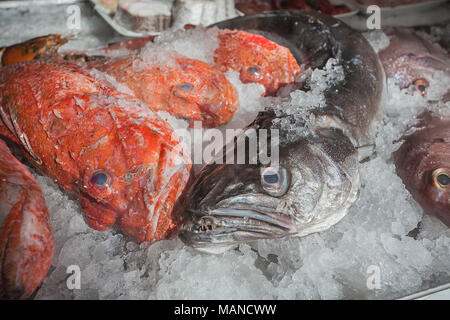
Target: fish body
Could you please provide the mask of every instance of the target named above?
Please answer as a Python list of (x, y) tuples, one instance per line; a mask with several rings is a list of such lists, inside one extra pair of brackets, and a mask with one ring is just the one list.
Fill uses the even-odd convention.
[[(187, 190), (185, 220), (179, 234), (184, 242), (200, 250), (218, 253), (239, 242), (265, 238), (283, 237), (289, 235), (301, 236), (325, 230), (343, 218), (356, 198), (359, 189), (358, 152), (357, 148), (371, 143), (380, 117), (380, 105), (383, 95), (384, 75), (382, 66), (371, 46), (361, 35), (335, 19), (316, 13), (285, 12), (281, 13), (265, 13), (236, 19), (218, 24), (219, 27), (257, 30), (278, 39), (285, 39), (291, 51), (296, 53), (296, 59), (306, 61), (313, 67), (322, 67), (332, 57), (343, 67), (345, 78), (326, 89), (324, 93), (326, 105), (311, 108), (311, 114), (316, 118), (311, 134), (289, 138), (289, 130), (302, 128), (305, 123), (297, 120), (297, 115), (278, 107), (266, 111), (258, 116), (254, 123), (245, 131), (267, 129), (270, 137), (270, 144), (274, 137), (273, 129), (278, 129), (279, 135), (279, 161), (275, 166), (259, 160), (248, 161), (244, 164), (227, 164), (211, 163), (200, 172), (193, 185)], [(226, 147), (225, 154), (239, 154), (238, 138), (233, 145)], [(251, 139), (245, 151), (245, 159), (253, 159), (250, 152)]]
[(402, 180), (406, 188), (412, 196), (421, 206), (425, 213), (435, 216), (450, 228), (450, 118), (431, 113), (427, 113), (422, 116), (420, 121), (417, 125), (416, 131), (404, 137), (404, 141), (400, 148), (393, 155), (397, 174)]
[(85, 65), (89, 68), (94, 68), (107, 73), (132, 90), (135, 95), (144, 102), (154, 111), (165, 111), (178, 118), (186, 119), (192, 128), (195, 121), (201, 121), (204, 127), (216, 127), (229, 122), (239, 107), (237, 91), (226, 78), (223, 73), (209, 66), (204, 62), (186, 57), (172, 52), (164, 53), (164, 62), (147, 61), (150, 59), (140, 54), (123, 56), (90, 61)]
[(427, 38), (411, 29), (403, 28), (390, 28), (383, 30), (390, 38), (390, 43), (388, 47), (378, 53), (384, 67), (387, 76), (393, 79), (398, 86), (403, 89), (413, 85), (423, 96), (429, 86), (430, 80), (436, 72), (443, 72), (450, 75), (450, 60), (448, 55), (442, 48), (428, 40)]
[(115, 225), (139, 241), (153, 241), (169, 237), (177, 227), (174, 217), (175, 202), (186, 185), (190, 176), (191, 161), (180, 147), (177, 137), (170, 126), (136, 98), (116, 91), (109, 84), (93, 77), (74, 64), (54, 59), (39, 59), (2, 68), (0, 72), (0, 113), (3, 124), (3, 133), (16, 140), (36, 167), (56, 181), (60, 186), (79, 199), (87, 223), (94, 229), (105, 230)]
[(0, 139), (0, 299), (24, 299), (30, 296), (42, 281), (47, 273), (51, 264), (54, 246), (52, 230), (49, 219), (49, 215), (41, 189), (32, 175), (10, 152), (4, 141)]

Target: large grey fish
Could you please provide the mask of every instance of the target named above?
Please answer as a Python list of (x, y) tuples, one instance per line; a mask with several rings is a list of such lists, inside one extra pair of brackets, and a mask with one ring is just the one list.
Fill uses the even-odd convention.
[(428, 40), (425, 35), (416, 32), (410, 28), (389, 28), (382, 31), (390, 37), (390, 43), (388, 47), (378, 53), (382, 62), (387, 76), (394, 79), (396, 85), (403, 89), (413, 85), (424, 96), (429, 86), (431, 77), (438, 71), (442, 71), (450, 75), (450, 60), (446, 51), (437, 45)]
[[(218, 253), (239, 242), (292, 235), (302, 236), (327, 229), (343, 218), (356, 198), (359, 189), (358, 148), (372, 143), (377, 120), (380, 116), (380, 103), (383, 95), (384, 81), (384, 71), (378, 57), (369, 44), (362, 36), (334, 18), (311, 12), (279, 12), (257, 14), (238, 18), (217, 24), (220, 28), (241, 29), (264, 35), (271, 40), (288, 47), (298, 61), (313, 68), (322, 68), (330, 58), (335, 58), (343, 69), (345, 79), (324, 92), (326, 105), (312, 108), (315, 119), (312, 135), (291, 139), (287, 128), (301, 129), (302, 123), (295, 120), (297, 116), (280, 109), (262, 112), (248, 129), (280, 129), (279, 166), (264, 165), (260, 160), (255, 164), (209, 164), (199, 174), (195, 182), (187, 192), (187, 208), (185, 212), (185, 222), (179, 233), (180, 238), (186, 243), (200, 250)], [(235, 153), (236, 143), (227, 149), (227, 153)], [(279, 123), (291, 123), (287, 127)]]

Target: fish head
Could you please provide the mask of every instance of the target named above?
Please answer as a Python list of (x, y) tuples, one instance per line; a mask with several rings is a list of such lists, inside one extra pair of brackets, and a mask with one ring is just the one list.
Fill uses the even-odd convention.
[(404, 142), (400, 148), (394, 153), (394, 157), (397, 173), (402, 180), (406, 188), (420, 205), (426, 213), (436, 216), (448, 226), (450, 227), (450, 168), (448, 160), (450, 156), (450, 120), (428, 115), (422, 117), (421, 123), (425, 126), (406, 137)]
[(416, 91), (425, 96), (431, 81), (436, 73), (443, 72), (450, 77), (450, 61), (446, 52), (441, 48), (427, 39), (424, 35), (409, 29), (399, 28), (392, 28), (385, 31), (391, 38), (389, 47), (381, 51), (379, 55), (388, 76), (394, 79), (395, 83), (403, 89), (413, 85)]
[(240, 72), (240, 80), (244, 83), (258, 83), (264, 86), (266, 90), (264, 95), (274, 95), (280, 87), (294, 82), (296, 76), (300, 73), (301, 69), (296, 60), (287, 47), (282, 46), (259, 35), (237, 30), (225, 30), (219, 31), (219, 46), (214, 53), (215, 65), (224, 72), (230, 69)]
[[(337, 160), (327, 154), (329, 150), (325, 147), (308, 140), (302, 140), (281, 148), (278, 165), (274, 166), (260, 164), (210, 164), (202, 170), (189, 192), (189, 200), (185, 212), (186, 217), (178, 235), (185, 243), (205, 252), (219, 253), (240, 242), (269, 238), (278, 238), (290, 235), (303, 235), (323, 230), (340, 220), (356, 197), (355, 189), (359, 186), (354, 178), (357, 174), (356, 163), (352, 163), (353, 169), (344, 172)], [(341, 154), (349, 151), (342, 147)]]
[(92, 113), (83, 118), (77, 125), (88, 133), (80, 136), (79, 141), (72, 142), (72, 148), (75, 144), (78, 151), (71, 156), (79, 169), (79, 181), (75, 181), (80, 193), (80, 201), (86, 222), (96, 230), (105, 230), (115, 225), (140, 242), (157, 240), (169, 237), (176, 228), (175, 208), (177, 200), (187, 183), (190, 176), (191, 163), (178, 141), (177, 137), (171, 128), (161, 119), (147, 108), (133, 109), (133, 105), (141, 102), (108, 97), (89, 96), (84, 105), (101, 104), (105, 108), (92, 108)]
[(227, 79), (223, 73), (218, 70), (199, 60), (190, 59), (185, 57), (180, 57), (176, 59), (177, 61), (177, 68), (173, 69), (172, 76), (173, 81), (169, 82), (172, 86), (169, 103), (172, 110), (180, 109), (185, 111), (198, 112), (202, 117), (194, 117), (190, 119), (191, 123), (195, 119), (200, 119), (204, 127), (214, 127), (228, 122), (238, 109), (239, 103), (237, 91)]

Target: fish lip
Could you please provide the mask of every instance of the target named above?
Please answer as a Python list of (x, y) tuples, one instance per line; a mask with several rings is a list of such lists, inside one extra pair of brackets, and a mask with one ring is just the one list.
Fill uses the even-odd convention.
[(189, 216), (190, 220), (182, 225), (179, 232), (180, 239), (186, 244), (196, 248), (223, 246), (261, 239), (276, 238), (297, 234), (298, 231), (295, 219), (290, 215), (253, 208), (229, 207), (224, 207), (206, 211), (189, 209), (185, 210), (185, 214)]

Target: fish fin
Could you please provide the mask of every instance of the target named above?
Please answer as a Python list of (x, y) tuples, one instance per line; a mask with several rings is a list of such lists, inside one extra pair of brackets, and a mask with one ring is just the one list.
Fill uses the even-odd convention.
[(36, 155), (32, 149), (27, 136), (21, 129), (18, 124), (16, 114), (9, 109), (9, 117), (5, 116), (4, 112), (0, 107), (0, 116), (4, 123), (8, 128), (10, 132), (15, 132), (15, 142), (21, 145), (28, 153), (31, 157), (38, 165), (42, 165), (42, 160)]
[(0, 135), (3, 139), (3, 137), (17, 144), (19, 144), (19, 142), (17, 138), (13, 135), (6, 125), (3, 124), (1, 120), (0, 121)]

